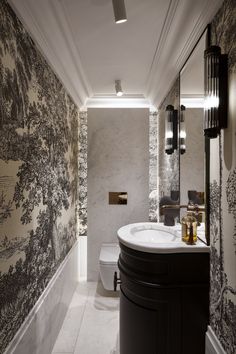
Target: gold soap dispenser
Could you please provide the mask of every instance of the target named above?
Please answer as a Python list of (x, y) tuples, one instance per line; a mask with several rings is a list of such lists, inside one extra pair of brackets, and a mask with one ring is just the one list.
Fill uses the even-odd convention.
[(187, 215), (183, 217), (181, 221), (182, 229), (182, 241), (190, 245), (194, 245), (197, 241), (197, 221), (192, 212), (187, 212)]

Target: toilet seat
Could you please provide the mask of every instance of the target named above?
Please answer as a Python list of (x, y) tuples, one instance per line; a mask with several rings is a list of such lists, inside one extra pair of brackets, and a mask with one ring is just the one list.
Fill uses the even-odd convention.
[(101, 249), (99, 259), (99, 267), (101, 280), (103, 285), (104, 289), (109, 290), (114, 290), (114, 275), (115, 271), (118, 275), (119, 273), (118, 265), (118, 261), (120, 250), (119, 245), (116, 243), (103, 243), (101, 247)]
[(118, 244), (116, 243), (103, 243), (101, 248), (99, 260), (100, 264), (105, 265), (116, 265), (119, 257), (120, 249)]

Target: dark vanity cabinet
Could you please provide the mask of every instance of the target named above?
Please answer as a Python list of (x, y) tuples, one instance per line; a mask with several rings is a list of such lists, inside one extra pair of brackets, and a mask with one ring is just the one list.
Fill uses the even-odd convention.
[(121, 250), (118, 264), (119, 264), (121, 283), (120, 290), (120, 354), (205, 354), (205, 333), (207, 329), (209, 300), (209, 253), (190, 253), (156, 254), (137, 251), (120, 244)]

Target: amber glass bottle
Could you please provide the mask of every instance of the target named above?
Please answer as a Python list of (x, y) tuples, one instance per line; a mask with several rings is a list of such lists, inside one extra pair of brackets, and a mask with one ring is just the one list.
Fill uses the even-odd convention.
[(186, 216), (183, 217), (181, 221), (182, 229), (182, 241), (188, 244), (193, 245), (197, 242), (197, 221), (196, 219), (191, 212), (188, 212)]

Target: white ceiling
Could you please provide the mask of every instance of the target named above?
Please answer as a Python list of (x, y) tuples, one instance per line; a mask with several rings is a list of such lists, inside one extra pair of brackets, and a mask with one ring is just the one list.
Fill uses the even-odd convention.
[[(113, 15), (112, 0), (42, 0), (38, 1), (26, 0), (9, 0), (11, 4), (54, 69), (75, 101), (80, 107), (86, 104), (88, 107), (95, 106), (136, 106), (159, 105), (205, 27), (209, 23), (223, 0), (125, 0), (128, 22), (121, 24), (115, 24)], [(125, 95), (122, 99), (116, 98), (114, 84), (115, 79), (120, 79)]]

